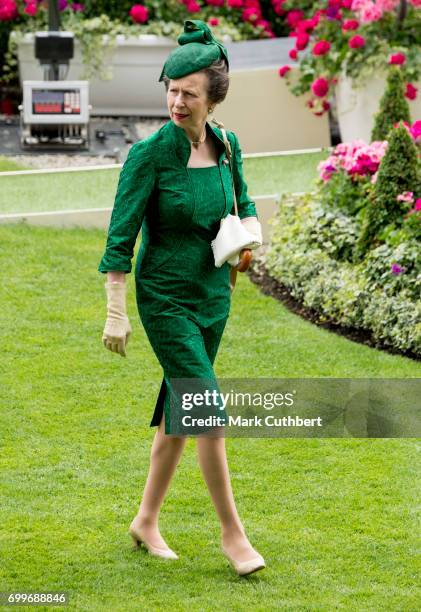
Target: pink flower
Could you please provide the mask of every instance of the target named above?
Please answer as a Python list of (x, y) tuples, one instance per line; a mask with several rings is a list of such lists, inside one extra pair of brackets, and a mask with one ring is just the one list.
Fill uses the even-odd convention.
[(145, 23), (148, 19), (148, 10), (145, 6), (138, 4), (132, 6), (131, 10), (129, 11), (129, 15), (131, 16), (133, 21), (136, 23), (141, 23), (139, 24)]
[(315, 44), (312, 50), (313, 55), (317, 56), (321, 56), (324, 55), (329, 52), (330, 48), (331, 45), (330, 45), (329, 41), (325, 40), (322, 39), (315, 43)]
[(83, 4), (77, 3), (73, 3), (72, 6), (73, 11), (78, 12), (82, 12), (85, 10), (85, 6)]
[(401, 274), (404, 270), (404, 268), (399, 265), (400, 264), (394, 263), (391, 266), (391, 270), (392, 274), (397, 275)]
[(355, 30), (359, 27), (359, 23), (357, 20), (353, 19), (347, 19), (349, 20), (345, 20), (342, 25), (342, 29), (344, 32), (347, 31), (351, 31)]
[(316, 24), (315, 23), (313, 19), (304, 19), (299, 22), (298, 23), (295, 29), (299, 33), (305, 33), (312, 32), (314, 29)]
[(394, 11), (397, 6), (400, 2), (400, 0), (377, 0), (377, 2), (376, 3), (383, 12), (390, 12)]
[(418, 198), (416, 201), (415, 205), (414, 207), (416, 211), (421, 211), (421, 198)]
[(368, 2), (360, 9), (359, 16), (362, 23), (369, 23), (380, 20), (383, 15), (383, 12), (377, 5), (372, 2)]
[(298, 56), (297, 50), (295, 49), (291, 49), (288, 54), (291, 59), (296, 60)]
[(398, 195), (396, 199), (398, 200), (396, 201), (409, 202), (413, 203), (413, 192), (406, 191), (401, 194)]
[(206, 0), (208, 5), (219, 7), (223, 6), (225, 0)]
[(308, 44), (310, 39), (309, 35), (305, 33), (299, 33), (296, 39), (296, 46), (297, 50), (304, 50)]
[(262, 27), (266, 30), (270, 30), (271, 27), (269, 21), (268, 21), (264, 19), (260, 19), (258, 20), (257, 20), (255, 25), (258, 26)]
[(243, 4), (243, 0), (227, 0), (227, 3), (228, 7), (233, 8), (242, 8)]
[(272, 6), (274, 11), (276, 15), (281, 16), (283, 16), (286, 12), (287, 11), (283, 8), (283, 4), (285, 0), (272, 0)]
[(189, 0), (186, 5), (186, 7), (189, 13), (195, 13), (200, 11), (201, 9), (200, 5), (194, 0)]
[(217, 26), (219, 23), (219, 19), (215, 17), (210, 17), (208, 21), (209, 25), (213, 26)]
[(371, 182), (374, 183), (377, 178), (377, 172), (381, 161), (386, 151), (388, 145), (387, 141), (376, 141), (368, 145), (363, 140), (355, 140), (348, 143), (341, 143), (335, 147), (334, 151), (328, 159), (320, 164), (319, 171), (323, 179), (323, 173), (329, 178), (332, 172), (331, 167), (333, 166), (337, 171), (341, 170), (344, 171), (352, 177), (363, 176), (371, 176)]
[(324, 78), (318, 78), (312, 83), (311, 88), (312, 91), (315, 96), (319, 97), (323, 97), (327, 94), (329, 89), (329, 85), (328, 81)]
[(409, 99), (411, 100), (415, 100), (417, 96), (417, 94), (418, 88), (412, 84), (411, 83), (407, 83), (406, 86), (405, 96)]
[(389, 60), (389, 64), (396, 65), (400, 65), (404, 64), (406, 60), (406, 56), (403, 53), (399, 52), (398, 53), (390, 55)]
[(36, 2), (29, 2), (26, 6), (24, 10), (24, 13), (30, 16), (35, 16), (37, 12), (37, 6)]
[(410, 4), (414, 5), (413, 6), (418, 8), (421, 7), (421, 0), (409, 0)]
[(301, 10), (290, 10), (287, 15), (286, 20), (290, 28), (293, 29), (297, 26), (299, 22), (304, 16), (304, 12)]
[(285, 65), (281, 67), (280, 67), (278, 72), (280, 77), (284, 78), (283, 77), (287, 74), (287, 72), (291, 70), (290, 66), (286, 65)]
[(358, 35), (354, 35), (349, 41), (348, 43), (350, 48), (353, 49), (357, 49), (365, 46), (365, 40), (362, 36)]
[(14, 19), (18, 16), (18, 12), (16, 4), (14, 0), (2, 0), (0, 3), (0, 21), (9, 21)]
[(259, 8), (253, 6), (251, 7), (245, 8), (242, 13), (242, 19), (251, 23), (256, 21), (261, 17), (260, 10)]
[(421, 120), (417, 120), (410, 126), (409, 131), (410, 134), (414, 140), (415, 141), (416, 141), (421, 138)]

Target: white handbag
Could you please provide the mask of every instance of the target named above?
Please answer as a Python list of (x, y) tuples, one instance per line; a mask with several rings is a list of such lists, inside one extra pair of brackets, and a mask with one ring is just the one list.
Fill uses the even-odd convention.
[(253, 217), (253, 230), (257, 233), (252, 233), (244, 227), (238, 214), (238, 210), (231, 164), (231, 147), (226, 135), (226, 132), (222, 123), (213, 118), (212, 120), (221, 130), (225, 144), (226, 150), (231, 172), (235, 214), (229, 214), (225, 217), (221, 219), (219, 232), (211, 243), (215, 261), (215, 266), (219, 268), (227, 261), (233, 267), (239, 264), (239, 254), (242, 249), (255, 249), (262, 245), (262, 236), (260, 223)]

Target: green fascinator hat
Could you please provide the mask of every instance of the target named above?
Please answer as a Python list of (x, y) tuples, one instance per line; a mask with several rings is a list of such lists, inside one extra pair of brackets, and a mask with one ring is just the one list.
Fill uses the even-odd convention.
[(159, 81), (162, 81), (164, 75), (171, 79), (177, 79), (207, 67), (217, 60), (224, 59), (229, 70), (228, 54), (226, 48), (213, 35), (210, 29), (206, 23), (200, 20), (186, 20), (184, 23), (184, 32), (179, 36), (177, 41), (180, 46), (173, 50), (168, 57), (163, 67)]

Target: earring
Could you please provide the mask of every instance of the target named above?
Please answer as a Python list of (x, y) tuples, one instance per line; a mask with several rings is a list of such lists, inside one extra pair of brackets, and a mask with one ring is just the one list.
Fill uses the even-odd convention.
[(214, 109), (213, 108), (209, 108), (208, 110), (208, 114), (212, 113)]

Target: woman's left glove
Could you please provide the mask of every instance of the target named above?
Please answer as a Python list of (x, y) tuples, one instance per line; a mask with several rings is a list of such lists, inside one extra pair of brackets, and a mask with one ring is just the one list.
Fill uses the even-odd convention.
[(105, 282), (105, 287), (107, 295), (107, 317), (103, 333), (102, 340), (105, 347), (113, 352), (119, 353), (122, 356), (126, 356), (125, 348), (132, 330), (126, 311), (126, 283), (114, 282)]

